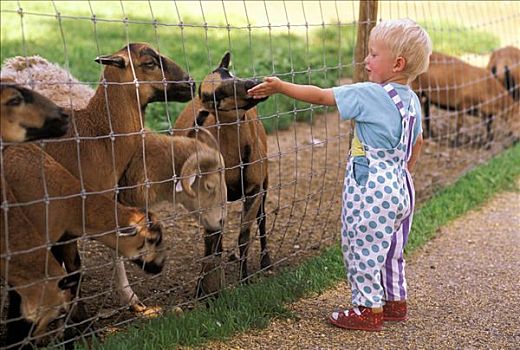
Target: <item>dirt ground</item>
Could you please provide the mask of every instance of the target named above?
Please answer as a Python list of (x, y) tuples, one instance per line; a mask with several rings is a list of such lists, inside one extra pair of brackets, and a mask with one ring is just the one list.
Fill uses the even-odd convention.
[[(326, 115), (318, 115), (313, 125), (296, 123), (293, 128), (269, 136), (269, 188), (267, 200), (267, 218), (268, 244), (274, 266), (269, 273), (275, 273), (284, 267), (297, 265), (300, 261), (318, 253), (320, 249), (336, 242), (339, 228), (340, 195), (350, 138), (350, 122), (339, 122), (337, 111)], [(186, 309), (193, 307), (195, 286), (200, 268), (200, 259), (203, 255), (203, 234), (197, 222), (184, 209), (165, 203), (155, 207), (165, 225), (167, 241), (171, 248), (169, 262), (162, 274), (151, 278), (127, 263), (127, 271), (134, 290), (144, 303), (170, 310), (176, 306)], [(429, 197), (435, 191), (455, 181), (460, 175), (503, 149), (504, 143), (492, 143), (489, 149), (480, 145), (486, 130), (479, 119), (469, 116), (462, 134), (468, 143), (463, 147), (455, 148), (449, 146), (450, 139), (428, 140), (415, 175), (417, 196), (419, 202)], [(87, 242), (83, 251), (86, 275), (84, 294), (91, 313), (102, 315), (101, 324), (112, 325), (127, 321), (135, 316), (119, 303), (113, 290), (112, 259), (107, 249), (93, 242)], [(224, 236), (224, 248), (227, 255), (238, 252), (238, 232), (241, 203), (235, 202), (229, 206), (227, 227)], [(439, 113), (432, 130), (439, 135), (450, 135), (454, 129), (454, 122), (447, 123), (448, 114)], [(255, 239), (249, 253), (249, 268), (253, 273), (259, 270), (259, 242)], [(229, 285), (238, 281), (238, 263), (225, 260), (226, 281)], [(496, 138), (507, 143), (507, 138)]]
[[(321, 249), (337, 242), (339, 228), (340, 196), (350, 139), (350, 122), (339, 122), (338, 112), (332, 112), (325, 115), (317, 115), (313, 124), (295, 123), (290, 129), (270, 135), (268, 139), (269, 169), (269, 187), (266, 206), (268, 243), (273, 265), (269, 272), (260, 272), (276, 274), (281, 268), (296, 265), (303, 260), (318, 253)], [(132, 265), (126, 264), (129, 280), (135, 293), (149, 306), (158, 306), (167, 312), (178, 306), (187, 311), (194, 306), (194, 291), (200, 268), (200, 259), (203, 255), (203, 234), (197, 222), (182, 208), (163, 203), (153, 208), (162, 220), (165, 228), (166, 242), (171, 249), (168, 264), (160, 275), (151, 277), (144, 274)], [(454, 121), (448, 113), (432, 110), (432, 130), (443, 138), (428, 139), (415, 174), (416, 190), (419, 203), (431, 196), (435, 191), (455, 181), (460, 175), (504, 149), (511, 141), (502, 131), (507, 127), (496, 122), (495, 141), (487, 146), (481, 145), (486, 131), (482, 121), (467, 115), (462, 133), (464, 145), (457, 148), (449, 146), (454, 137)], [(95, 242), (81, 242), (81, 248), (84, 276), (83, 297), (97, 329), (115, 330), (138, 317), (131, 313), (126, 306), (120, 304), (114, 288), (113, 258), (109, 250)], [(227, 255), (238, 252), (237, 242), (241, 202), (229, 204), (227, 225), (224, 235), (224, 248)], [(238, 263), (225, 260), (226, 284), (238, 283)], [(249, 253), (249, 269), (253, 272), (259, 271), (259, 242), (255, 239)], [(2, 316), (2, 321), (6, 318), (4, 298)]]
[(216, 350), (231, 349), (409, 349), (518, 349), (520, 342), (520, 328), (518, 324), (518, 316), (520, 312), (520, 297), (518, 293), (518, 283), (520, 246), (518, 242), (520, 231), (520, 192), (509, 192), (497, 195), (483, 207), (473, 211), (442, 228), (435, 238), (407, 259), (407, 276), (409, 291), (409, 320), (401, 323), (386, 323), (384, 331), (377, 333), (344, 330), (331, 326), (327, 321), (327, 317), (336, 307), (349, 307), (350, 289), (342, 283), (320, 295), (299, 301), (290, 307), (296, 318), (274, 320), (266, 330), (253, 330), (237, 335), (228, 341), (204, 344), (204, 348)]

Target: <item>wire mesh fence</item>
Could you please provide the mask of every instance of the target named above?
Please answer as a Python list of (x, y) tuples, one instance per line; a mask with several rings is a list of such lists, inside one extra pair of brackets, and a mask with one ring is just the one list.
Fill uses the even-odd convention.
[[(351, 139), (351, 124), (341, 121), (335, 108), (305, 104), (280, 96), (254, 101), (245, 92), (265, 76), (275, 75), (286, 81), (330, 87), (350, 83), (356, 63), (353, 56), (359, 8), (358, 1), (282, 2), (273, 1), (215, 2), (6, 2), (2, 2), (2, 129), (1, 154), (2, 208), (0, 324), (1, 347), (15, 348), (28, 341), (57, 347), (93, 333), (107, 334), (149, 314), (191, 309), (202, 298), (216, 295), (223, 288), (295, 265), (338, 241), (341, 188)], [(409, 17), (421, 23), (433, 38), (434, 48), (430, 69), (411, 85), (423, 102), (425, 146), (415, 173), (417, 200), (422, 202), (475, 166), (515, 143), (520, 121), (518, 94), (519, 70), (518, 27), (520, 4), (513, 2), (380, 2), (378, 19)], [(11, 124), (28, 131), (8, 133)]]

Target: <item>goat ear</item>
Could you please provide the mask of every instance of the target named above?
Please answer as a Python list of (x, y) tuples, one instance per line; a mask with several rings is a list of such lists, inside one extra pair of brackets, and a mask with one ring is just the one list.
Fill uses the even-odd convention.
[(223, 57), (220, 63), (219, 68), (224, 68), (228, 69), (229, 68), (230, 60), (230, 56), (231, 56), (230, 52), (226, 52)]
[[(178, 181), (175, 188), (176, 192), (182, 192), (183, 190), (182, 186), (181, 181)], [(191, 187), (195, 181), (196, 175), (193, 175), (189, 177), (189, 186)]]
[(126, 66), (126, 62), (124, 58), (120, 56), (112, 55), (106, 55), (102, 56), (98, 56), (95, 60), (95, 62), (99, 63), (99, 64), (115, 66), (119, 68), (125, 68)]

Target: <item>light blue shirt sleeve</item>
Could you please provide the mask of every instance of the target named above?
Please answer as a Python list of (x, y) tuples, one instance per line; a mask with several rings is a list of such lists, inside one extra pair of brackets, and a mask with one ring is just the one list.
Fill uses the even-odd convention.
[(333, 91), (339, 113), (342, 120), (346, 120), (355, 119), (360, 116), (361, 112), (361, 105), (359, 102), (359, 86), (363, 83), (357, 84), (345, 85), (337, 87), (333, 87)]

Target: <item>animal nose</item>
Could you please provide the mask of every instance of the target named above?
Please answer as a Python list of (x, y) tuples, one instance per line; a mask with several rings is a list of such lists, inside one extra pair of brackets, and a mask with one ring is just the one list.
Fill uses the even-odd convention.
[(245, 83), (245, 87), (246, 91), (260, 84), (262, 82), (259, 80), (256, 79), (252, 80), (247, 80)]
[(61, 119), (63, 119), (65, 121), (69, 120), (69, 114), (64, 111), (64, 110), (60, 108), (60, 113), (59, 111)]

